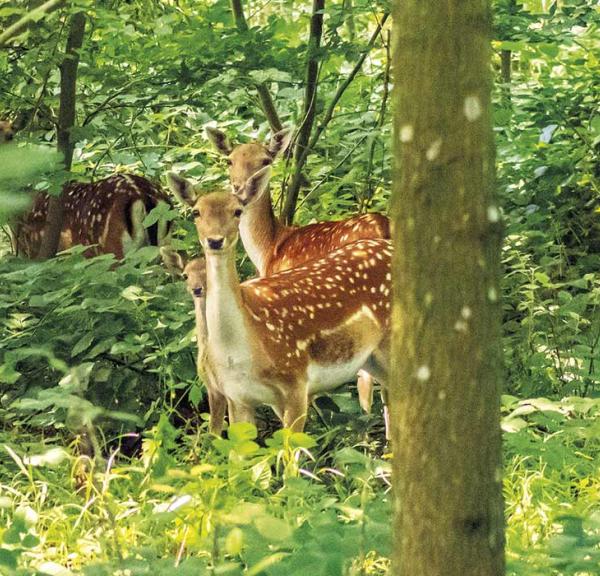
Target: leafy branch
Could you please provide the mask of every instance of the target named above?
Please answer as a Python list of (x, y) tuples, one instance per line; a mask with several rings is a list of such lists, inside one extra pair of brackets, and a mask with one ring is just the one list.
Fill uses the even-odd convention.
[(328, 106), (322, 120), (310, 139), (314, 117), (314, 100), (316, 100), (316, 75), (313, 87), (311, 86), (309, 74), (310, 57), (307, 66), (307, 91), (305, 97), (305, 118), (300, 131), (296, 148), (295, 163), (295, 170), (287, 192), (283, 213), (283, 219), (288, 223), (292, 223), (296, 207), (299, 193), (302, 183), (302, 171), (309, 154), (316, 146), (321, 136), (334, 116), (334, 112), (337, 105), (344, 93), (361, 69), (368, 54), (374, 45), (390, 15), (386, 12), (379, 22), (361, 56), (346, 79), (341, 83)]

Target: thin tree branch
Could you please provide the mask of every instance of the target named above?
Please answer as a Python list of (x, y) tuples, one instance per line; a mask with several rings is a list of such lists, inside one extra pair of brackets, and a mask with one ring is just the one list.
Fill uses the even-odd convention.
[(5, 48), (7, 42), (16, 35), (32, 21), (37, 21), (44, 15), (56, 9), (66, 1), (64, 0), (48, 0), (48, 1), (27, 13), (19, 20), (0, 34), (0, 48)]
[[(390, 47), (391, 41), (391, 32), (388, 30), (387, 39), (384, 43), (386, 54), (386, 63), (383, 82), (383, 91), (380, 109), (377, 121), (375, 125), (376, 130), (380, 131), (384, 124), (389, 94), (389, 90), (391, 67), (391, 51)], [(367, 175), (367, 188), (366, 201), (362, 208), (367, 209), (373, 196), (372, 170), (376, 143), (378, 138), (378, 133), (372, 140), (370, 145), (368, 166)]]
[(287, 191), (282, 216), (286, 224), (292, 224), (302, 179), (302, 171), (308, 155), (310, 135), (314, 124), (318, 84), (319, 56), (323, 27), (324, 6), (325, 0), (313, 0), (313, 6), (311, 19), (309, 40), (307, 49), (306, 82), (303, 115), (304, 119), (299, 131), (294, 152), (295, 168), (291, 183)]
[[(283, 126), (279, 117), (273, 100), (269, 90), (265, 82), (260, 82), (255, 85), (259, 98), (261, 107), (273, 133), (282, 129)], [(249, 31), (249, 27), (244, 14), (242, 0), (230, 0), (232, 12), (236, 26), (240, 32), (244, 33)]]
[[(299, 135), (296, 150), (296, 168), (289, 187), (284, 208), (283, 217), (287, 223), (292, 223), (302, 179), (301, 172), (308, 156), (315, 147), (327, 126), (332, 119), (336, 106), (346, 90), (360, 70), (367, 56), (377, 39), (389, 16), (387, 11), (380, 20), (363, 53), (346, 79), (338, 88), (327, 109), (322, 121), (309, 141), (312, 122), (304, 122), (303, 127), (307, 141), (303, 145), (301, 138), (303, 134), (302, 129)], [(307, 92), (309, 88), (308, 73), (307, 75)]]

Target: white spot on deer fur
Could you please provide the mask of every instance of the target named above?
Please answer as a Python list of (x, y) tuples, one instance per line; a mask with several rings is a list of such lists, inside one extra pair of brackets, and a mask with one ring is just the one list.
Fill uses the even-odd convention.
[(431, 375), (430, 368), (426, 365), (422, 365), (417, 369), (416, 374), (416, 378), (421, 382), (425, 382), (429, 380)]
[(466, 333), (468, 329), (468, 327), (467, 323), (463, 320), (457, 320), (454, 325), (454, 328), (457, 332)]
[(461, 310), (461, 314), (462, 318), (467, 319), (468, 319), (472, 316), (472, 312), (471, 308), (467, 306), (463, 306), (463, 307)]
[(273, 331), (275, 330), (275, 326), (274, 325), (270, 323), (266, 323), (266, 326), (268, 330)]
[(406, 124), (400, 127), (400, 141), (404, 143), (406, 143), (412, 141), (414, 134), (414, 130), (412, 125)]
[(482, 114), (482, 107), (478, 96), (470, 95), (465, 98), (464, 102), (463, 111), (465, 116), (469, 122), (473, 122), (480, 118)]
[(428, 161), (432, 161), (436, 159), (439, 155), (441, 148), (442, 143), (442, 139), (439, 138), (433, 142), (430, 146), (426, 152), (426, 157)]
[(445, 390), (440, 390), (438, 393), (438, 399), (441, 401), (445, 400), (447, 396), (447, 395)]
[(490, 287), (488, 290), (488, 298), (490, 302), (496, 302), (498, 298), (497, 292), (495, 288), (494, 287)]

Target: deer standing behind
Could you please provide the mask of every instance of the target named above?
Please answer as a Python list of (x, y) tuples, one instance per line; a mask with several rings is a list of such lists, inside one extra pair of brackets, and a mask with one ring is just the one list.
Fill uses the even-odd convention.
[[(59, 250), (65, 250), (79, 244), (91, 247), (86, 252), (87, 256), (111, 253), (118, 259), (122, 259), (126, 253), (146, 245), (161, 245), (169, 243), (170, 224), (160, 221), (145, 229), (143, 222), (148, 213), (161, 203), (171, 204), (168, 196), (149, 180), (138, 175), (118, 174), (92, 183), (69, 182), (63, 188), (64, 209), (62, 230), (60, 235)], [(48, 214), (48, 195), (42, 193), (35, 197), (32, 208), (11, 225), (13, 237), (13, 250), (16, 254), (31, 258), (37, 257), (42, 243)]]
[[(171, 173), (168, 181), (175, 194), (185, 203), (191, 206), (199, 238), (205, 252), (207, 269), (206, 321), (208, 335), (208, 355), (221, 393), (227, 399), (230, 421), (254, 421), (254, 409), (261, 404), (270, 405), (285, 426), (297, 430), (303, 430), (309, 397), (333, 389), (354, 377), (359, 369), (366, 368), (384, 383), (387, 379), (390, 329), (391, 243), (383, 239), (358, 240), (301, 266), (240, 284), (235, 265), (235, 252), (244, 205), (236, 196), (225, 192), (216, 192), (198, 197), (189, 181)], [(267, 187), (270, 175), (268, 167), (250, 178), (250, 187), (260, 193)]]
[(220, 391), (217, 382), (215, 372), (210, 362), (208, 351), (208, 333), (206, 319), (206, 289), (207, 285), (206, 272), (206, 262), (204, 258), (197, 258), (190, 260), (186, 263), (181, 255), (168, 247), (163, 247), (160, 251), (166, 266), (170, 271), (180, 274), (186, 283), (186, 287), (193, 299), (194, 305), (197, 348), (197, 368), (198, 374), (207, 388), (210, 416), (209, 431), (220, 436), (223, 426), (226, 405), (226, 399)]
[[(268, 144), (254, 142), (232, 146), (226, 134), (214, 128), (207, 127), (206, 132), (215, 149), (227, 158), (233, 194), (237, 196), (245, 207), (240, 223), (240, 235), (247, 253), (261, 276), (268, 276), (276, 272), (296, 267), (316, 258), (320, 258), (348, 243), (367, 238), (381, 238), (390, 239), (390, 225), (387, 217), (378, 213), (358, 215), (339, 221), (321, 222), (303, 226), (286, 226), (275, 217), (268, 184), (260, 193), (251, 186), (251, 177), (272, 164), (274, 160), (288, 148), (293, 134), (293, 129), (284, 129), (274, 134)], [(359, 374), (357, 384), (361, 406), (369, 413), (372, 400), (373, 383), (371, 376), (363, 370)], [(388, 418), (385, 408), (386, 430)]]
[(365, 238), (390, 238), (390, 225), (387, 217), (377, 213), (359, 215), (339, 221), (322, 222), (301, 226), (286, 226), (275, 217), (268, 184), (259, 191), (253, 187), (251, 177), (261, 170), (265, 170), (290, 145), (292, 129), (285, 129), (274, 134), (268, 144), (253, 142), (232, 147), (225, 133), (213, 128), (207, 128), (207, 134), (217, 151), (227, 157), (232, 191), (245, 207), (240, 222), (240, 235), (246, 251), (261, 276), (268, 276), (276, 272), (296, 267), (315, 258), (319, 258), (346, 244)]

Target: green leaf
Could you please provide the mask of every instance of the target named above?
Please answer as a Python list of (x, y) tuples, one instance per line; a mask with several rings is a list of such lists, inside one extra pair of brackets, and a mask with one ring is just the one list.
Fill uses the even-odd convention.
[(281, 541), (289, 539), (292, 534), (292, 530), (289, 524), (283, 520), (272, 516), (265, 515), (255, 519), (254, 523), (259, 533), (264, 537), (270, 540)]
[(230, 425), (227, 431), (227, 433), (229, 440), (235, 443), (239, 443), (244, 442), (250, 440), (254, 440), (257, 436), (257, 432), (256, 428), (253, 424), (246, 422), (237, 422)]
[(71, 351), (71, 357), (76, 356), (86, 350), (90, 347), (94, 340), (94, 333), (91, 329), (90, 331), (84, 334), (73, 347)]
[(16, 550), (8, 550), (4, 548), (0, 548), (0, 565), (12, 570), (16, 570), (18, 562), (17, 562), (20, 555), (20, 551)]

